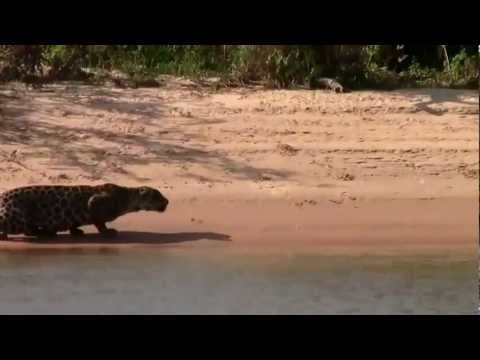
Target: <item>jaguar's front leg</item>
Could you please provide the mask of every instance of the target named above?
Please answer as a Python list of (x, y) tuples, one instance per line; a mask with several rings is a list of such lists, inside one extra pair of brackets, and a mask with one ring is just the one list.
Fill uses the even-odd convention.
[(114, 229), (110, 229), (106, 227), (105, 223), (101, 223), (99, 222), (94, 224), (97, 229), (102, 236), (102, 237), (109, 238), (113, 238), (117, 236), (118, 232), (118, 231)]
[(94, 225), (102, 236), (107, 238), (111, 238), (115, 237), (118, 233), (115, 229), (108, 229), (105, 224), (107, 222), (111, 219), (114, 218), (113, 214), (117, 212), (115, 202), (109, 194), (105, 193), (100, 193), (102, 194), (97, 194), (91, 197), (88, 202), (88, 207), (90, 214), (92, 220)]
[(84, 236), (84, 231), (80, 229), (77, 227), (73, 227), (69, 229), (70, 233), (73, 237), (79, 237)]

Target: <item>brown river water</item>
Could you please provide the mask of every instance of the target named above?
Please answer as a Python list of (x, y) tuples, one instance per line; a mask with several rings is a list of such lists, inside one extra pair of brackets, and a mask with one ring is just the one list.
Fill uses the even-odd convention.
[(318, 251), (310, 253), (303, 251), (261, 252), (252, 250), (234, 251), (218, 248), (213, 251), (206, 246), (200, 249), (177, 246), (152, 248), (139, 248), (122, 251), (111, 248), (92, 250), (73, 249), (64, 251), (49, 249), (41, 251), (0, 251), (0, 314), (475, 314), (478, 303), (477, 257), (466, 254), (446, 253), (415, 255), (323, 254)]

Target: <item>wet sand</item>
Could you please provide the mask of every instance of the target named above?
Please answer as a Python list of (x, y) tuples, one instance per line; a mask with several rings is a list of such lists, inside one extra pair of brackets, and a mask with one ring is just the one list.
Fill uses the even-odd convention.
[(184, 248), (210, 251), (214, 249), (230, 252), (262, 252), (279, 253), (292, 251), (314, 253), (336, 252), (350, 254), (361, 253), (402, 255), (406, 252), (457, 251), (476, 256), (478, 229), (478, 203), (471, 199), (451, 199), (420, 201), (413, 200), (381, 201), (338, 205), (325, 200), (314, 205), (310, 204), (300, 206), (298, 202), (248, 200), (225, 202), (209, 199), (202, 203), (176, 202), (164, 213), (142, 212), (125, 216), (109, 225), (121, 232), (116, 239), (102, 239), (93, 227), (84, 227), (88, 235), (82, 239), (72, 239), (69, 234), (61, 234), (55, 239), (40, 240), (21, 236), (10, 236), (8, 241), (0, 241), (0, 251), (56, 249), (100, 249), (113, 248), (118, 249), (147, 248)]

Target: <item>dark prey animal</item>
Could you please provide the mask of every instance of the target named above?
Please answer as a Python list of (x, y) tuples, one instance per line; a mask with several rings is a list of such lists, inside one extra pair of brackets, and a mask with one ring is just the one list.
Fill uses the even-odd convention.
[(150, 187), (125, 187), (112, 184), (105, 184), (97, 186), (56, 186), (33, 186), (21, 187), (10, 190), (0, 195), (0, 240), (8, 240), (8, 234), (24, 234), (28, 236), (47, 237), (55, 236), (57, 232), (70, 231), (72, 236), (80, 236), (85, 233), (78, 227), (88, 225), (94, 225), (103, 237), (113, 237), (117, 234), (116, 230), (107, 228), (106, 223), (110, 222), (125, 214), (142, 210), (164, 212), (169, 202), (158, 190)]

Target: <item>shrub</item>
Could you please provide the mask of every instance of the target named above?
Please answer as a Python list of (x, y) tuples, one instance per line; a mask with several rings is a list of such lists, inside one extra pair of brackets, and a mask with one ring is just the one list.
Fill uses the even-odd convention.
[[(120, 70), (131, 78), (138, 79), (151, 78), (164, 73), (193, 76), (219, 75), (244, 82), (262, 80), (275, 87), (288, 87), (306, 85), (314, 86), (318, 77), (331, 77), (352, 88), (372, 87), (383, 88), (392, 88), (405, 85), (434, 86), (461, 86), (478, 84), (479, 62), (477, 53), (472, 54), (468, 46), (456, 46), (459, 50), (451, 59), (449, 69), (440, 70), (427, 67), (425, 61), (434, 63), (431, 59), (438, 59), (443, 54), (434, 46), (421, 52), (420, 60), (402, 53), (407, 49), (417, 50), (412, 47), (396, 45), (333, 45), (311, 46), (289, 45), (94, 45), (55, 45), (41, 46), (19, 45), (14, 46), (0, 45), (0, 80), (26, 80), (30, 77), (44, 77), (46, 81), (74, 79), (85, 79), (85, 74), (81, 69), (90, 68), (107, 71)], [(425, 52), (432, 58), (425, 60)]]

